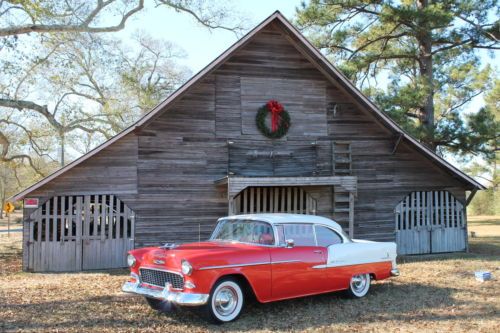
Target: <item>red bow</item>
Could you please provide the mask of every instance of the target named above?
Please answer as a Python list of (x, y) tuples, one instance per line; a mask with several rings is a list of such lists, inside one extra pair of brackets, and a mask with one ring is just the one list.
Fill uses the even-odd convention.
[(281, 118), (280, 113), (284, 110), (283, 106), (277, 101), (275, 100), (271, 100), (267, 102), (267, 108), (270, 110), (271, 114), (271, 131), (274, 132), (278, 129)]

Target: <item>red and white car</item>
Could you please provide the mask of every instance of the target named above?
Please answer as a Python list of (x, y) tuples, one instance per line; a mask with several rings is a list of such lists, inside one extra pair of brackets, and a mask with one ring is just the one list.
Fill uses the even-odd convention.
[(374, 242), (350, 239), (336, 222), (323, 217), (291, 214), (251, 214), (220, 218), (209, 241), (192, 243), (177, 246), (170, 244), (160, 247), (141, 248), (130, 251), (128, 261), (131, 271), (130, 279), (122, 287), (122, 291), (143, 295), (151, 307), (161, 311), (172, 305), (199, 307), (200, 311), (210, 320), (217, 323), (233, 321), (239, 316), (248, 297), (254, 297), (261, 303), (344, 290), (352, 297), (358, 298), (365, 296), (369, 290), (371, 280), (379, 280), (400, 274), (396, 266), (396, 244), (389, 242)]

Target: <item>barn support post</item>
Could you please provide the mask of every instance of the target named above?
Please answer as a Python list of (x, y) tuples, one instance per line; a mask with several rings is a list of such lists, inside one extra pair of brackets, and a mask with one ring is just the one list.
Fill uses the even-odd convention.
[(354, 237), (354, 196), (353, 192), (349, 192), (349, 237), (352, 238)]

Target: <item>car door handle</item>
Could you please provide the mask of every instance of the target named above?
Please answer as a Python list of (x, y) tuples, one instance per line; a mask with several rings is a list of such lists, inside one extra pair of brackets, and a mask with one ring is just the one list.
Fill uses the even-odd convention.
[(323, 254), (322, 253), (324, 252), (321, 250), (314, 250), (313, 253)]

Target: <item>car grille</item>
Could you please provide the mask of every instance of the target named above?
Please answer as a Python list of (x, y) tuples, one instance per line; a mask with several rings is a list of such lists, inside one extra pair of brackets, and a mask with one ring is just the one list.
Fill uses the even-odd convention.
[(141, 281), (148, 284), (160, 287), (165, 287), (166, 283), (170, 283), (172, 286), (172, 288), (179, 289), (183, 289), (184, 285), (184, 279), (181, 274), (169, 272), (153, 269), (140, 268), (140, 273)]

